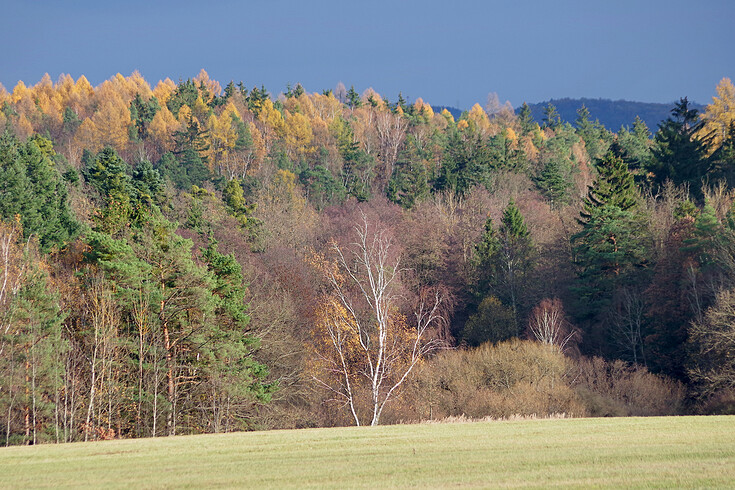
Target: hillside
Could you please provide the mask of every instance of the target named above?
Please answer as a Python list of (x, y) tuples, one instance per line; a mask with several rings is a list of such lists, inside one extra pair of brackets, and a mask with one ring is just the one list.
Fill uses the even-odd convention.
[[(659, 122), (669, 117), (671, 110), (674, 106), (674, 102), (668, 103), (651, 103), (620, 100), (581, 98), (577, 99), (567, 98), (561, 98), (528, 105), (536, 122), (542, 123), (544, 116), (544, 108), (550, 103), (556, 107), (563, 121), (573, 124), (577, 116), (577, 110), (584, 104), (590, 112), (592, 120), (598, 119), (606, 128), (612, 131), (617, 131), (623, 126), (631, 126), (636, 116), (640, 117), (653, 133), (657, 129)], [(701, 112), (704, 108), (702, 104), (690, 103), (691, 107)]]
[(735, 479), (735, 420), (731, 417), (681, 417), (663, 418), (524, 420), (496, 422), (388, 426), (371, 428), (336, 428), (259, 432), (100, 442), (83, 444), (7, 448), (0, 452), (0, 488), (52, 487), (157, 488), (189, 487), (290, 488), (415, 487), (432, 488), (452, 486), (489, 487), (525, 486), (596, 487), (729, 487)]

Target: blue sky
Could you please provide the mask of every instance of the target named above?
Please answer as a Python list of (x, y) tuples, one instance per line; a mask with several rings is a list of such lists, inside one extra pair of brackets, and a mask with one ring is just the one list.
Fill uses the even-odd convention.
[(485, 103), (488, 93), (494, 92), (514, 105), (565, 97), (595, 97), (669, 103), (683, 96), (708, 104), (721, 77), (735, 78), (735, 3), (731, 0), (689, 0), (461, 1), (374, 0), (369, 2), (268, 0), (253, 1), (182, 1), (130, 0), (124, 2), (43, 0), (25, 2), (5, 0), (3, 27), (0, 32), (0, 82), (10, 91), (19, 79), (33, 85), (48, 71), (54, 81), (62, 73), (86, 76), (95, 85), (117, 74), (139, 70), (152, 85), (162, 78), (183, 79), (195, 76), (202, 67), (222, 83), (242, 80), (248, 87), (264, 85), (275, 95), (299, 81), (310, 92), (333, 88), (340, 81), (361, 91), (370, 87), (394, 100), (400, 90), (413, 101), (418, 96), (433, 104), (468, 108), (475, 102)]

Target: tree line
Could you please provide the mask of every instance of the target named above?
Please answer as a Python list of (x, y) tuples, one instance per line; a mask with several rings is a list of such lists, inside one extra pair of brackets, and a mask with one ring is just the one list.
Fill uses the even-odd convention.
[(66, 76), (0, 92), (0, 417), (5, 445), (287, 427), (377, 423), (465, 414), (474, 417), (532, 414), (610, 415), (725, 412), (733, 408), (733, 288), (735, 87), (725, 78), (702, 115), (683, 97), (653, 134), (639, 118), (614, 133), (594, 120), (583, 105), (574, 122), (563, 122), (552, 104), (546, 107), (543, 124), (534, 122), (527, 104), (517, 112), (494, 103), (475, 106), (456, 119), (446, 111), (437, 114), (420, 98), (410, 104), (400, 93), (393, 103), (370, 88), (361, 94), (343, 86), (310, 95), (299, 84), (274, 97), (264, 88), (231, 82), (223, 88), (203, 71), (196, 78), (176, 83), (166, 79), (153, 88), (138, 74), (116, 76), (98, 86)]

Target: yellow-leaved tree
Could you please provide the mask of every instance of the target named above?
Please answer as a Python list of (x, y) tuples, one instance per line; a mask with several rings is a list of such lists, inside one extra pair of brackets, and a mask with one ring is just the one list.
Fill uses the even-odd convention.
[(313, 137), (311, 126), (307, 117), (300, 113), (288, 114), (284, 124), (286, 150), (291, 158), (296, 158), (309, 153), (311, 149), (310, 145), (312, 141)]
[(157, 147), (158, 151), (162, 154), (168, 151), (173, 151), (174, 147), (174, 139), (173, 134), (181, 128), (181, 124), (174, 116), (165, 104), (161, 104), (161, 108), (156, 113), (148, 127), (148, 131), (149, 137), (153, 140)]
[(735, 87), (729, 78), (723, 78), (717, 86), (716, 90), (718, 95), (714, 97), (712, 103), (707, 106), (702, 116), (704, 123), (700, 133), (703, 137), (712, 137), (711, 148), (715, 149), (719, 147), (727, 137), (728, 132), (735, 119)]
[(237, 132), (234, 126), (233, 114), (237, 116), (237, 111), (231, 103), (222, 113), (218, 118), (214, 113), (210, 115), (207, 125), (209, 140), (209, 147), (207, 151), (211, 168), (220, 174), (230, 174), (229, 179), (233, 178), (236, 173), (229, 171), (229, 160), (232, 155), (234, 149), (238, 138)]
[(470, 124), (474, 123), (475, 127), (483, 138), (490, 135), (491, 125), (487, 114), (483, 108), (478, 104), (476, 103), (469, 112), (468, 116), (468, 120)]
[(171, 96), (176, 89), (176, 84), (169, 78), (164, 79), (166, 80), (159, 81), (155, 88), (153, 90), (153, 94), (157, 99), (162, 107), (165, 106)]

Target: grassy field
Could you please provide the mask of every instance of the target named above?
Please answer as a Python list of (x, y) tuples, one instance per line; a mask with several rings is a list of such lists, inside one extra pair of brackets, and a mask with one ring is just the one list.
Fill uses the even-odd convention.
[(259, 432), (7, 448), (0, 449), (0, 488), (57, 487), (276, 487), (438, 487), (457, 486), (480, 487), (552, 486), (573, 487), (735, 487), (735, 417), (674, 417), (666, 418), (569, 419), (439, 424)]

